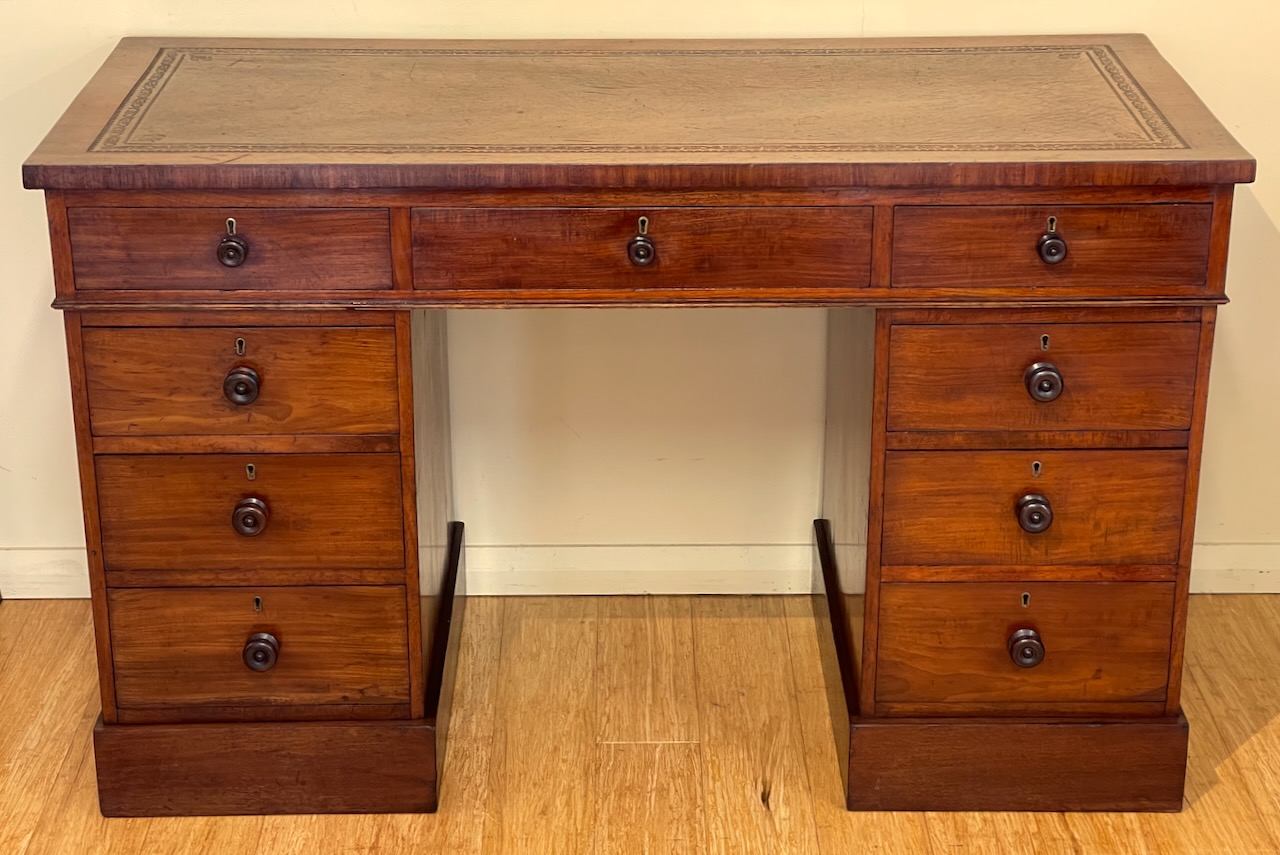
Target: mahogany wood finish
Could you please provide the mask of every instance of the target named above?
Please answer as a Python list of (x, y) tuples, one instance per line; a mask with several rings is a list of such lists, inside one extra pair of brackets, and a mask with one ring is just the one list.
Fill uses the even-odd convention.
[(402, 404), (399, 413), (400, 427), (401, 505), (402, 509), (405, 564), (404, 589), (408, 650), (410, 662), (412, 717), (419, 718), (424, 714), (423, 681), (424, 654), (422, 636), (422, 576), (420, 564), (419, 525), (417, 514), (416, 433), (414, 415), (410, 320), (407, 313), (399, 313), (395, 319), (398, 397)]
[[(1095, 704), (1118, 701), (1164, 701), (1168, 672), (1173, 599), (1172, 583), (964, 583), (938, 582), (920, 584), (882, 583), (880, 608), (893, 619), (881, 621), (876, 701), (944, 704), (971, 702), (1017, 702), (1021, 714), (1057, 703)], [(1035, 630), (1043, 638), (1044, 660), (1033, 667), (1018, 667), (1006, 646), (1011, 633), (1024, 628)]]
[[(81, 290), (158, 289), (170, 288), (232, 290), (250, 289), (371, 290), (391, 288), (389, 216), (387, 210), (199, 208), (115, 208), (77, 207), (68, 211), (76, 287)], [(215, 257), (219, 241), (228, 234), (228, 218), (235, 221), (235, 233), (248, 243), (248, 252), (242, 265), (228, 268)]]
[[(397, 454), (346, 454), (338, 455), (100, 455), (97, 465), (105, 561), (107, 569), (132, 570), (268, 568), (304, 571), (317, 567), (337, 569), (402, 568), (405, 562), (400, 462)], [(260, 498), (267, 505), (267, 520), (258, 535), (242, 536), (233, 527), (233, 511), (244, 498)], [(253, 481), (245, 475), (248, 466), (254, 467)]]
[[(242, 327), (200, 329), (178, 328), (95, 328), (83, 332), (91, 422), (94, 434), (131, 436), (233, 434), (396, 434), (399, 427), (395, 332), (389, 329)], [(260, 379), (260, 389), (251, 403), (237, 404), (224, 393), (224, 380), (232, 371), (251, 368)]]
[[(410, 701), (404, 589), (400, 587), (343, 587), (256, 587), (234, 588), (114, 589), (109, 594), (118, 704), (120, 708), (207, 705), (383, 704)], [(259, 631), (269, 633), (279, 640), (279, 658), (268, 671), (252, 671), (241, 658), (246, 642)]]
[[(99, 500), (93, 454), (86, 389), (86, 380), (79, 313), (65, 313), (64, 319), (80, 481), (90, 588), (92, 601), (103, 721), (116, 723), (116, 711), (111, 639), (107, 607)], [(61, 276), (60, 252), (55, 248), (55, 275)]]
[[(1134, 284), (1147, 287), (1205, 286), (1213, 206), (1208, 204), (1149, 204), (1120, 206), (969, 206), (899, 207), (895, 212), (893, 283), (894, 287), (986, 287), (1013, 286), (1061, 287), (1107, 285), (1119, 296)], [(1047, 231), (1049, 218), (1055, 219), (1055, 232), (1068, 246), (1061, 262), (1045, 263), (1036, 248)]]
[[(1233, 184), (1253, 180), (1256, 165), (1142, 35), (1051, 36), (1032, 38), (735, 41), (449, 42), (160, 38), (124, 40), (24, 166), (25, 185), (46, 190), (57, 308), (64, 308), (104, 712), (95, 740), (103, 810), (118, 815), (435, 809), (465, 597), (461, 524), (452, 525), (445, 307), (729, 305), (830, 307), (820, 589), (828, 599), (830, 696), (850, 807), (882, 809), (1176, 809), (1187, 737), (1178, 699), (1213, 320), (1224, 293)], [(1021, 628), (1020, 649), (1045, 661), (1018, 669), (1007, 642)], [(277, 664), (253, 673), (240, 657), (254, 632), (253, 650)]]
[[(884, 529), (881, 559), (885, 564), (1177, 564), (1187, 463), (1185, 450), (1114, 451), (1110, 450), (1043, 451), (887, 452), (883, 503)], [(1035, 534), (1022, 530), (1014, 510), (1021, 496), (1041, 493), (1051, 504), (1053, 519), (1048, 529)]]
[[(889, 431), (987, 430), (1084, 431), (1157, 430), (1186, 431), (1190, 426), (1200, 328), (1198, 322), (1105, 324), (895, 325), (891, 336), (889, 365)], [(1048, 363), (1062, 376), (1062, 389), (1056, 400), (1038, 401), (1029, 392), (1025, 376), (1031, 366)]]
[[(413, 212), (415, 287), (422, 290), (622, 287), (637, 289), (694, 287), (731, 290), (742, 288), (857, 288), (869, 284), (872, 210), (862, 207), (646, 207), (626, 209), (415, 208)], [(637, 236), (650, 238), (653, 257), (642, 265), (630, 260), (628, 246)]]
[(99, 722), (94, 730), (94, 751), (98, 775), (99, 802), (103, 814), (110, 817), (294, 813), (393, 813), (435, 811), (438, 797), (435, 751), (436, 726), (427, 719), (391, 721), (364, 721), (110, 725)]
[[(1213, 343), (1216, 327), (1217, 307), (1206, 307), (1202, 313), (1199, 357), (1196, 376), (1196, 400), (1192, 426), (1194, 441), (1189, 445), (1187, 469), (1187, 485), (1183, 497), (1184, 505), (1180, 538), (1180, 559), (1178, 564), (1170, 675), (1170, 689), (1166, 713), (1173, 714), (1180, 709), (1178, 702), (1182, 679), (1191, 563), (1195, 534), (1195, 523)], [(1226, 234), (1222, 232), (1221, 239), (1225, 254)]]
[(1182, 806), (1188, 739), (1188, 723), (1182, 716), (1093, 722), (1050, 721), (858, 719), (851, 724), (848, 807), (853, 810), (1052, 811), (1178, 811)]

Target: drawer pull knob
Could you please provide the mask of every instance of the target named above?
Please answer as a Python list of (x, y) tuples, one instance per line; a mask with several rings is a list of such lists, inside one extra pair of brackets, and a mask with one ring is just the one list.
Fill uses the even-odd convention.
[(253, 671), (262, 672), (270, 670), (277, 663), (280, 647), (279, 642), (274, 635), (264, 632), (253, 633), (244, 645), (243, 652), (243, 660), (246, 666)]
[(1015, 511), (1019, 525), (1024, 531), (1034, 534), (1043, 532), (1049, 529), (1053, 520), (1053, 512), (1049, 501), (1045, 496), (1038, 494), (1027, 494), (1018, 500)]
[(259, 535), (266, 528), (269, 517), (268, 505), (261, 498), (249, 497), (239, 501), (235, 507), (232, 518), (232, 525), (237, 534), (246, 537), (253, 537)]
[(1061, 394), (1064, 388), (1064, 378), (1055, 364), (1048, 362), (1038, 362), (1029, 366), (1024, 373), (1024, 382), (1027, 390), (1032, 399), (1038, 402), (1050, 402), (1057, 399)]
[(1038, 632), (1032, 629), (1018, 629), (1010, 635), (1007, 644), (1008, 652), (1014, 664), (1021, 668), (1032, 668), (1042, 663), (1045, 656), (1045, 647)]
[(1057, 231), (1057, 217), (1048, 217), (1047, 230), (1038, 243), (1038, 253), (1043, 262), (1051, 265), (1055, 265), (1063, 261), (1067, 255), (1067, 243)]
[(260, 377), (254, 369), (244, 366), (238, 366), (230, 371), (225, 377), (223, 387), (224, 394), (228, 401), (241, 406), (251, 404), (258, 398), (260, 390)]
[(242, 237), (236, 234), (236, 222), (232, 217), (226, 220), (227, 233), (220, 241), (217, 247), (216, 254), (217, 259), (223, 266), (231, 268), (241, 266), (245, 261), (249, 252), (248, 242)]
[(628, 258), (634, 266), (648, 266), (656, 260), (656, 246), (650, 238), (644, 235), (637, 235), (630, 240), (627, 246)]

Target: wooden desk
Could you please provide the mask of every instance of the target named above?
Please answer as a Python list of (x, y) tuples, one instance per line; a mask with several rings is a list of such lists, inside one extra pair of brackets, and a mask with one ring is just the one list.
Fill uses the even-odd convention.
[(102, 810), (109, 815), (434, 810), (465, 589), (461, 524), (451, 523), (444, 317), (441, 308), (507, 305), (830, 305), (825, 498), (816, 530), (828, 600), (832, 707), (852, 809), (1179, 809), (1188, 731), (1179, 703), (1188, 579), (1215, 311), (1223, 302), (1233, 184), (1253, 180), (1254, 164), (1142, 36), (1057, 36), (1035, 39), (713, 42), (397, 42), (128, 39), (121, 44), (24, 167), (26, 185), (47, 192), (58, 306), (65, 313), (104, 710), (95, 738)]

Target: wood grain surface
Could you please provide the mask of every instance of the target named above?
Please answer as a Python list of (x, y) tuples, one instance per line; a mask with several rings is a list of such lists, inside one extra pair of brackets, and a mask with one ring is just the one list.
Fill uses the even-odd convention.
[[(871, 209), (863, 207), (670, 207), (620, 209), (417, 208), (413, 210), (414, 288), (422, 290), (627, 287), (636, 289), (683, 288), (856, 288), (868, 285), (870, 273)], [(656, 253), (653, 261), (641, 267), (629, 260), (627, 244), (640, 234), (640, 217)]]
[[(109, 455), (96, 458), (105, 557), (108, 569), (131, 570), (275, 568), (297, 570), (303, 579), (308, 568), (353, 569), (401, 568), (405, 563), (399, 454), (263, 455)], [(232, 528), (232, 511), (245, 497), (260, 497), (268, 506), (269, 519), (259, 535), (244, 538)], [(247, 479), (246, 466), (255, 467), (254, 480)]]
[[(1191, 423), (1200, 328), (1198, 323), (1016, 324), (1017, 312), (1010, 312), (1008, 324), (940, 325), (894, 324), (890, 339), (887, 429), (891, 431), (1084, 431), (1157, 430), (1188, 431)], [(1051, 402), (1040, 402), (1030, 396), (1025, 381), (1026, 369), (1037, 363), (1052, 363), (1063, 378), (1062, 394)]]
[[(1183, 450), (1115, 451), (1094, 450), (1030, 451), (891, 451), (886, 453), (882, 561), (886, 565), (1075, 564), (1174, 564), (1178, 561), (1187, 455)], [(1047, 530), (1032, 535), (1021, 528), (1014, 510), (1021, 496), (1032, 494), (1044, 495), (1052, 505), (1053, 521)], [(1032, 466), (1042, 464), (1038, 478)]]
[[(121, 708), (201, 705), (389, 704), (410, 701), (404, 587), (318, 586), (314, 587), (274, 587), (153, 589), (116, 589), (109, 592), (108, 601), (112, 632), (117, 701)], [(253, 672), (242, 660), (243, 647), (258, 632), (271, 633), (279, 642), (279, 659), (269, 671)]]
[[(1043, 722), (969, 721), (946, 727), (930, 723), (867, 721), (854, 726), (850, 763), (868, 771), (854, 782), (849, 802), (855, 810), (914, 809), (969, 811), (1106, 810), (1181, 810), (1188, 741), (1186, 718), (1117, 723), (1048, 724)], [(982, 833), (971, 836), (957, 834), (965, 851), (991, 839)], [(1098, 760), (1105, 757), (1109, 769), (1101, 771)], [(988, 819), (960, 816), (957, 822)], [(1060, 844), (1072, 845), (1069, 830)], [(1037, 837), (1037, 849), (1045, 852), (1044, 840)], [(955, 845), (937, 851), (956, 851)]]
[(28, 187), (488, 187), (596, 187), (1045, 185), (1201, 184), (1252, 180), (1255, 165), (1143, 35), (1053, 36), (1012, 38), (720, 41), (449, 41), (126, 39), (23, 167)]
[[(94, 755), (100, 758), (97, 791), (104, 816), (195, 816), (216, 814), (309, 813), (361, 810), (379, 812), (426, 811), (436, 800), (433, 769), (434, 727), (419, 720), (387, 722), (283, 722), (248, 724), (129, 725), (97, 725), (94, 731)], [(179, 752), (183, 759), (181, 766), (170, 759)]]
[[(886, 583), (882, 585), (877, 702), (931, 703), (996, 702), (1010, 704), (1009, 713), (1053, 712), (1049, 704), (1095, 704), (1094, 713), (1106, 713), (1102, 701), (1160, 701), (1161, 715), (1167, 680), (1173, 607), (1172, 583), (941, 583)], [(1046, 650), (1044, 661), (1032, 668), (1019, 668), (1011, 659), (1005, 643), (1018, 628), (1037, 630)]]
[[(338, 291), (391, 289), (390, 220), (386, 209), (208, 208), (106, 208), (78, 207), (68, 213), (77, 290), (171, 288), (229, 290), (248, 289)], [(245, 260), (239, 267), (225, 267), (215, 255), (219, 242), (227, 233), (227, 218), (236, 219), (236, 232), (250, 247)]]
[[(940, 286), (985, 288), (1012, 285), (1044, 287), (1110, 286), (1119, 295), (1129, 286), (1204, 286), (1208, 272), (1212, 204), (1182, 205), (1076, 206), (901, 206), (894, 211), (893, 286), (900, 288)], [(1056, 218), (1056, 233), (1067, 243), (1067, 257), (1057, 264), (1045, 264), (1037, 250), (1039, 240), (1047, 233), (1049, 217)]]
[[(400, 431), (394, 332), (387, 328), (247, 327), (221, 328), (88, 328), (83, 333), (91, 427), (96, 436), (367, 434), (394, 434)], [(246, 366), (260, 377), (257, 399), (241, 406), (224, 396), (223, 383), (229, 373)], [(237, 342), (244, 342), (243, 354), (237, 353)]]

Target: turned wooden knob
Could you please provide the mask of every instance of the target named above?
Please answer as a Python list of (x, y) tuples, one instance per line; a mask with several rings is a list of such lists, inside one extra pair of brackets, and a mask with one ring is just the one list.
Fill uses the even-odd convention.
[(1043, 532), (1050, 528), (1053, 520), (1053, 512), (1050, 502), (1045, 496), (1038, 494), (1026, 494), (1018, 500), (1015, 511), (1019, 525), (1024, 531), (1034, 534)]
[(280, 646), (276, 637), (270, 633), (259, 632), (252, 635), (244, 645), (242, 656), (245, 665), (253, 671), (262, 672), (270, 670), (276, 663), (278, 659)]
[(1025, 628), (1017, 630), (1011, 634), (1007, 642), (1007, 648), (1011, 659), (1019, 668), (1030, 668), (1035, 667), (1043, 661), (1045, 656), (1045, 648), (1039, 633), (1033, 629)]
[(628, 242), (627, 249), (628, 257), (632, 264), (638, 266), (648, 266), (656, 260), (656, 247), (652, 239), (644, 235), (637, 235)]
[(1060, 370), (1051, 362), (1038, 362), (1029, 366), (1024, 373), (1024, 383), (1027, 390), (1032, 399), (1038, 402), (1051, 402), (1060, 396), (1064, 388), (1064, 380)]
[(237, 534), (246, 537), (253, 537), (262, 533), (266, 526), (269, 519), (268, 507), (264, 500), (254, 497), (249, 497), (239, 501), (235, 507), (232, 518), (232, 525)]
[(231, 403), (242, 406), (253, 403), (258, 397), (260, 390), (260, 379), (258, 374), (254, 369), (244, 366), (239, 366), (231, 370), (224, 379), (223, 389), (224, 395)]
[(225, 267), (234, 268), (242, 265), (246, 261), (249, 251), (249, 244), (242, 236), (230, 234), (225, 236), (220, 240), (216, 250), (217, 260)]
[(1060, 234), (1051, 232), (1043, 235), (1040, 239), (1037, 248), (1040, 257), (1045, 264), (1055, 265), (1063, 261), (1067, 255), (1067, 244)]

